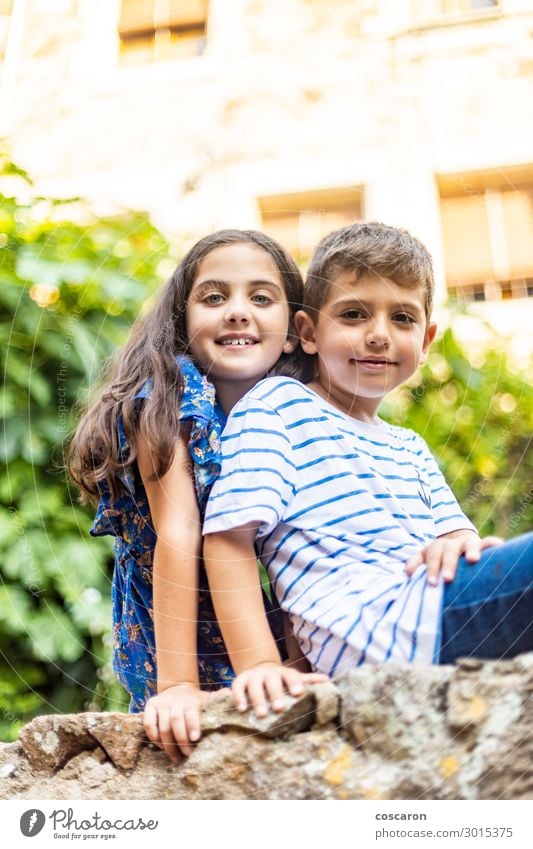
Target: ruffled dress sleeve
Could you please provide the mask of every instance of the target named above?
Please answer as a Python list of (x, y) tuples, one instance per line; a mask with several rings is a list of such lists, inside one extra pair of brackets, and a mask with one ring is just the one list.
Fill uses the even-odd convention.
[[(118, 499), (113, 500), (108, 486), (104, 483), (100, 483), (100, 499), (98, 504), (94, 521), (90, 531), (91, 536), (95, 537), (109, 535), (123, 539), (128, 522), (127, 518), (132, 512), (137, 513), (139, 509), (139, 498), (144, 504), (147, 497), (139, 492), (139, 482), (132, 466), (125, 466), (119, 477), (125, 489)], [(118, 419), (118, 430), (121, 456), (125, 461), (129, 454), (129, 446), (124, 431), (122, 419)]]
[(188, 446), (194, 470), (196, 491), (201, 512), (203, 517), (210, 490), (220, 471), (221, 462), (220, 439), (226, 419), (225, 415), (217, 400), (214, 387), (202, 373), (185, 357), (178, 360), (181, 369), (184, 385), (180, 409), (180, 421), (188, 423), (190, 430)]
[[(214, 387), (187, 357), (178, 357), (177, 361), (181, 370), (183, 389), (180, 407), (180, 420), (190, 426), (189, 451), (193, 465), (196, 493), (203, 517), (210, 490), (219, 473), (221, 461), (220, 448), (220, 438), (226, 419), (225, 415), (217, 400)], [(123, 494), (113, 502), (106, 484), (101, 484), (101, 496), (90, 533), (93, 537), (108, 535), (123, 538), (125, 533), (131, 543), (131, 516), (147, 506), (145, 493), (137, 471), (133, 466), (125, 466), (119, 477), (124, 487)], [(129, 448), (121, 417), (118, 419), (118, 431), (121, 457), (126, 461), (129, 454)], [(135, 398), (141, 402), (150, 395), (151, 381), (147, 381)]]

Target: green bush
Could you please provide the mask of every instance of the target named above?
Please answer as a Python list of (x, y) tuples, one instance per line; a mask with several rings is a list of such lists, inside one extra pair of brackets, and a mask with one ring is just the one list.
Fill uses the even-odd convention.
[(487, 337), (482, 350), (469, 355), (449, 329), (433, 344), (426, 364), (409, 384), (401, 388), (392, 399), (383, 405), (383, 415), (394, 423), (410, 427), (425, 438), (435, 455), (463, 509), (472, 520), (482, 535), (495, 534), (508, 538), (533, 528), (533, 457), (530, 450), (533, 428), (533, 401), (530, 376), (509, 365), (504, 342), (487, 328)]
[(130, 213), (97, 220), (80, 200), (60, 201), (34, 196), (29, 179), (4, 156), (0, 160), (3, 183), (16, 181), (25, 201), (2, 195), (0, 218), (0, 352), (2, 370), (0, 452), (0, 654), (2, 665), (0, 689), (0, 736), (13, 738), (20, 723), (35, 713), (80, 711), (90, 705), (101, 709), (125, 708), (128, 700), (110, 672), (110, 593), (112, 540), (87, 537), (93, 511), (79, 507), (61, 469), (63, 443), (73, 425), (75, 402), (86, 395), (102, 364), (123, 340), (139, 309), (158, 282), (158, 268), (168, 253), (168, 244), (143, 213)]
[[(94, 511), (80, 508), (61, 470), (62, 446), (74, 421), (75, 402), (84, 397), (109, 354), (124, 340), (128, 328), (156, 284), (168, 271), (168, 244), (144, 214), (134, 213), (96, 220), (80, 200), (66, 202), (34, 196), (29, 179), (4, 156), (0, 158), (0, 179), (16, 180), (26, 200), (1, 195), (0, 228), (0, 353), (2, 366), (0, 452), (0, 738), (13, 739), (21, 723), (38, 713), (127, 708), (127, 698), (110, 671), (110, 592), (112, 548), (110, 539), (89, 539), (88, 532)], [(483, 533), (515, 534), (532, 527), (531, 457), (528, 452), (533, 421), (532, 399), (523, 376), (510, 369), (498, 339), (486, 351), (483, 367), (475, 367), (449, 330), (435, 345), (421, 374), (383, 406), (386, 417), (420, 432), (432, 447), (463, 506)]]

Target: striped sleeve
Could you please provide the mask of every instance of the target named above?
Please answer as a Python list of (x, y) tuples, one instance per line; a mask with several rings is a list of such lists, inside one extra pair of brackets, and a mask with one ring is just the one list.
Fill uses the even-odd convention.
[(246, 396), (235, 408), (230, 415), (221, 440), (222, 460), (221, 473), (210, 494), (204, 524), (204, 535), (240, 527), (251, 523), (259, 525), (258, 537), (265, 536), (277, 526), (285, 513), (294, 494), (295, 478), (295, 467), (292, 455), (292, 447), (283, 421), (278, 412), (256, 397)]
[(424, 440), (419, 436), (418, 438), (423, 448), (423, 455), (426, 473), (430, 482), (431, 492), (431, 507), (435, 528), (436, 537), (458, 530), (470, 530), (477, 532), (475, 527), (462, 511), (453, 493), (447, 483), (436, 461)]

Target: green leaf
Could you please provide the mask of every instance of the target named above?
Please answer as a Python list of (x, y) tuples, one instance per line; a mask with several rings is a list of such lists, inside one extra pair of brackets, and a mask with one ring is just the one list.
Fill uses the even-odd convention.
[(71, 619), (58, 605), (48, 601), (43, 608), (30, 618), (27, 623), (27, 633), (31, 641), (33, 654), (36, 659), (48, 662), (63, 661), (73, 661), (79, 658), (85, 651), (85, 645), (81, 633), (74, 625)]
[(36, 252), (29, 247), (19, 253), (16, 269), (17, 273), (21, 280), (27, 282), (45, 286), (58, 287), (63, 282), (76, 285), (84, 282), (91, 277), (92, 271), (91, 263), (81, 260), (57, 262), (43, 257), (41, 251)]
[(24, 633), (26, 629), (25, 623), (30, 614), (31, 605), (29, 596), (22, 588), (15, 585), (4, 585), (0, 587), (0, 628), (11, 634), (17, 634)]

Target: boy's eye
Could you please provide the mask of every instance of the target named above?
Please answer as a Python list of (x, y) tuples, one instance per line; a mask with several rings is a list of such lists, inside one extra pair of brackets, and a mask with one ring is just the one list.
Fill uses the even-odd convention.
[(396, 322), (410, 324), (415, 323), (415, 318), (407, 313), (401, 312), (393, 316), (393, 320)]
[(342, 318), (350, 320), (356, 320), (364, 318), (365, 314), (359, 309), (353, 308), (354, 309), (345, 310), (342, 314)]

